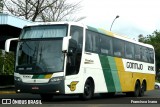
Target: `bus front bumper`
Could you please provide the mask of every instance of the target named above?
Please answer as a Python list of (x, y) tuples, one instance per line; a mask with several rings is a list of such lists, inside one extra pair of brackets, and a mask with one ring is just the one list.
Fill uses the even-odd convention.
[(30, 93), (37, 94), (41, 94), (45, 93), (46, 94), (51, 94), (49, 93), (54, 94), (63, 94), (65, 93), (64, 86), (64, 80), (61, 81), (48, 83), (23, 83), (21, 80), (21, 82), (19, 81), (15, 81), (15, 88), (17, 93)]

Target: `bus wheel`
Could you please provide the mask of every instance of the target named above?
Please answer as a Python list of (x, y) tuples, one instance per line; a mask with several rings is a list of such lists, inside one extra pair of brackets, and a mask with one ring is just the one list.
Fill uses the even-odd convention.
[(94, 94), (94, 86), (93, 82), (89, 79), (88, 79), (85, 84), (84, 89), (84, 93), (80, 95), (80, 98), (82, 98), (82, 100), (88, 100), (92, 98)]
[(51, 101), (53, 97), (53, 95), (51, 94), (40, 94), (42, 100), (45, 101)]
[(141, 97), (144, 96), (144, 91), (145, 93), (146, 86), (145, 82), (143, 82), (141, 87), (140, 90), (139, 96)]
[(135, 87), (133, 94), (134, 97), (138, 97), (140, 93), (140, 84), (137, 80), (136, 82)]

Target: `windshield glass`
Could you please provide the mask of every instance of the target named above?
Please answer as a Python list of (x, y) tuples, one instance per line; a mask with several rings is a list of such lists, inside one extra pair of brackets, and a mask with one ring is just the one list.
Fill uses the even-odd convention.
[(63, 25), (65, 24), (61, 25), (47, 25), (33, 26), (25, 27), (23, 30), (21, 36), (20, 34), (20, 39), (25, 39), (40, 38), (52, 38), (59, 37), (63, 37), (67, 35), (67, 25)]
[(18, 46), (19, 50), (18, 48), (17, 64), (17, 71), (22, 72), (30, 72), (32, 73), (37, 72), (41, 73), (42, 72), (54, 72), (63, 71), (63, 66), (64, 56), (62, 52), (62, 39), (54, 39), (50, 40), (46, 39), (48, 40), (24, 40), (20, 42), (19, 42)]

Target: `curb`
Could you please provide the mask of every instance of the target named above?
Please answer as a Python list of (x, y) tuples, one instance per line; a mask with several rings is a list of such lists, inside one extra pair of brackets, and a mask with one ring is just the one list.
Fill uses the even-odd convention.
[(14, 91), (0, 91), (0, 94), (16, 94), (16, 92)]
[(0, 89), (9, 88), (14, 88), (16, 86), (12, 85), (7, 85), (5, 86), (0, 86)]

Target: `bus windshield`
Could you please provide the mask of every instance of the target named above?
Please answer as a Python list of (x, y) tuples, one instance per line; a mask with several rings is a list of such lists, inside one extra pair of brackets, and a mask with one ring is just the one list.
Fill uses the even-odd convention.
[(47, 25), (37, 26), (33, 26), (25, 27), (23, 30), (21, 36), (20, 34), (20, 39), (26, 39), (41, 38), (50, 38), (61, 37), (65, 37), (67, 34), (67, 25), (65, 24), (61, 25)]
[(63, 24), (59, 25), (49, 25), (33, 26), (25, 27), (22, 32), (20, 36), (20, 40), (18, 44), (16, 62), (16, 72), (23, 73), (50, 73), (63, 71), (64, 56), (62, 52), (62, 44), (63, 36), (64, 38), (67, 34), (67, 24)]
[(20, 73), (51, 73), (56, 72), (63, 71), (63, 66), (64, 56), (62, 52), (62, 39), (54, 39), (50, 40), (46, 39), (48, 40), (24, 40), (20, 42), (19, 41), (18, 52), (17, 60), (16, 66), (17, 64), (17, 69), (16, 71)]

